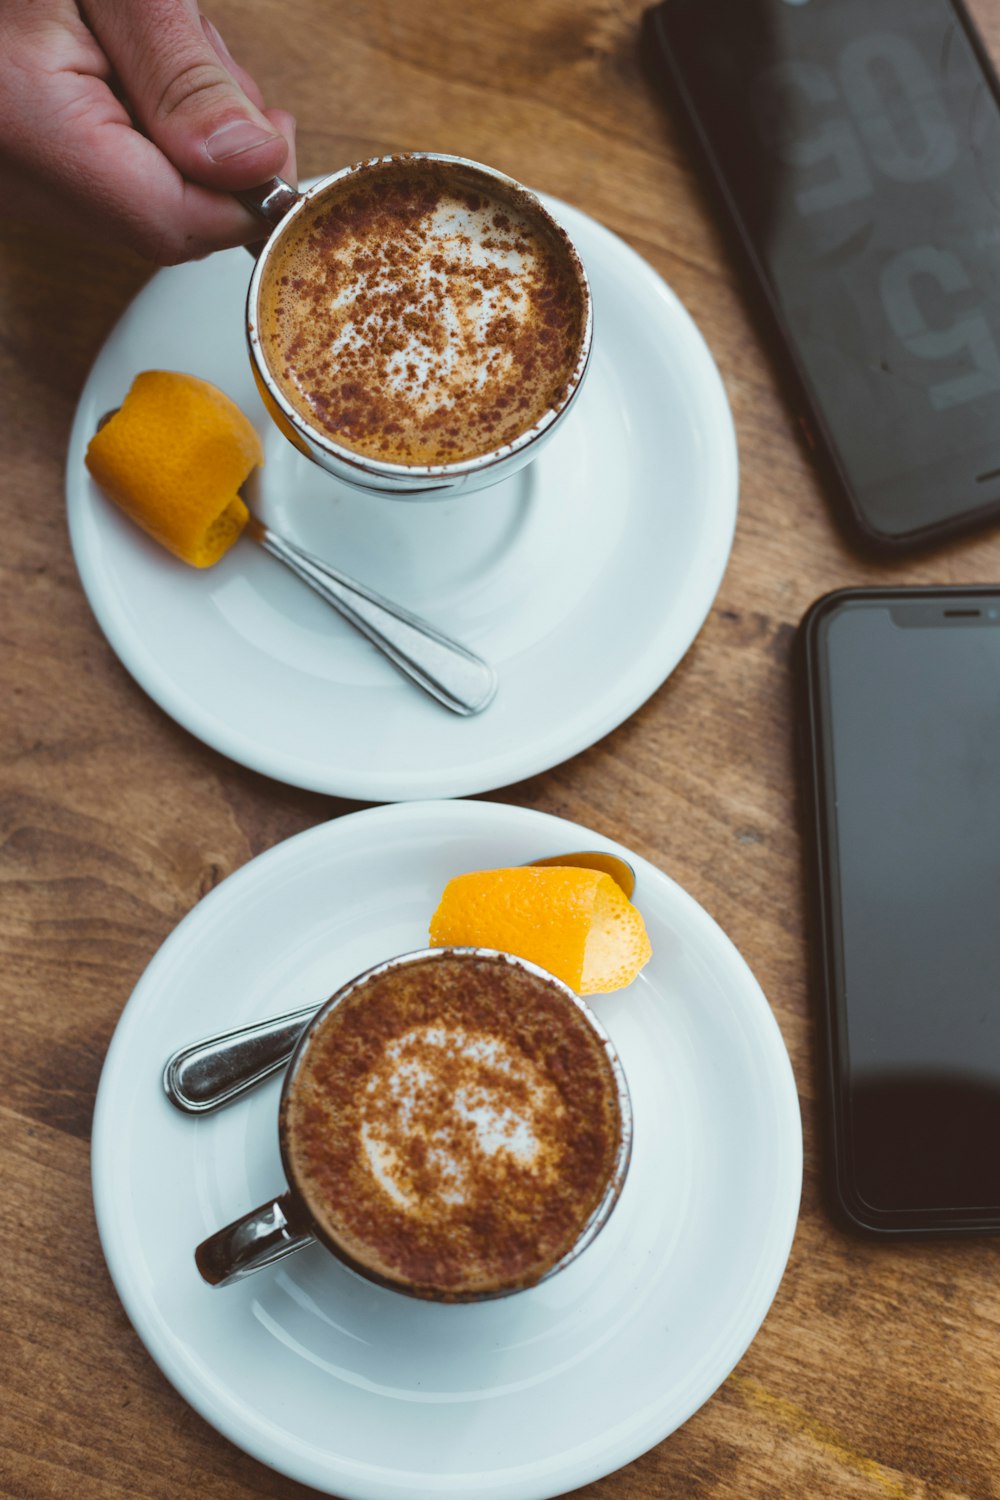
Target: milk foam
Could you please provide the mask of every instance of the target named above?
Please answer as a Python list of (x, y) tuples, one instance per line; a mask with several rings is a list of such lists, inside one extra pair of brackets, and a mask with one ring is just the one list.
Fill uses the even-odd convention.
[[(405, 397), (417, 417), (454, 404), (459, 393), (470, 388), (481, 391), (489, 379), (508, 377), (515, 364), (509, 341), (504, 346), (491, 338), (490, 329), (500, 315), (512, 318), (519, 329), (527, 326), (531, 311), (524, 280), (540, 263), (528, 222), (505, 206), (503, 212), (510, 225), (499, 239), (493, 220), (498, 210), (495, 202), (474, 210), (458, 200), (446, 199), (421, 224), (420, 259), (403, 284), (391, 259), (380, 254), (377, 267), (354, 275), (327, 304), (339, 331), (326, 347), (331, 364), (338, 363), (344, 351), (363, 352), (374, 339), (399, 341), (399, 346), (388, 358), (384, 372), (390, 392)], [(406, 290), (406, 308), (395, 314), (390, 311), (397, 292)], [(377, 304), (373, 311), (358, 305), (359, 295)], [(428, 323), (426, 332), (414, 326), (414, 316)], [(483, 270), (502, 273), (495, 281), (480, 274)]]
[[(413, 1029), (386, 1046), (380, 1065), (370, 1074), (364, 1092), (375, 1108), (362, 1107), (361, 1140), (372, 1175), (399, 1207), (423, 1215), (434, 1208), (425, 1191), (419, 1198), (412, 1186), (399, 1147), (416, 1135), (423, 1139), (439, 1202), (451, 1206), (466, 1203), (468, 1182), (482, 1168), (482, 1159), (505, 1155), (543, 1180), (551, 1168), (540, 1127), (565, 1113), (556, 1088), (528, 1058), (515, 1053), (497, 1036), (454, 1028), (426, 1026)], [(445, 1066), (453, 1076), (457, 1064), (458, 1082), (450, 1101), (450, 1118), (442, 1112), (442, 1079)], [(518, 1107), (512, 1105), (512, 1094), (516, 1094)]]

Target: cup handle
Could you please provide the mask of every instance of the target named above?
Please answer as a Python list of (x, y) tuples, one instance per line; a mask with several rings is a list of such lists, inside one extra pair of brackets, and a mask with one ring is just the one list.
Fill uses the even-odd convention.
[(199, 1244), (195, 1252), (196, 1265), (203, 1279), (212, 1286), (228, 1285), (280, 1260), (313, 1242), (315, 1237), (299, 1220), (289, 1192), (265, 1203), (234, 1221)]
[(260, 185), (252, 188), (236, 191), (234, 195), (250, 212), (263, 219), (272, 226), (276, 225), (303, 195), (282, 177), (274, 177)]
[[(275, 227), (302, 196), (297, 189), (280, 177), (275, 177), (256, 187), (237, 191), (233, 194), (251, 213), (260, 218), (271, 228)], [(244, 247), (255, 260), (267, 242), (266, 238), (249, 244)]]

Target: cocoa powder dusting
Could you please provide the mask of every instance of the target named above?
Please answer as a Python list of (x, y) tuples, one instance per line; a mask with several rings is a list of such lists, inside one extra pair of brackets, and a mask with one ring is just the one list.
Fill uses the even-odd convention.
[(621, 1127), (613, 1072), (599, 1040), (576, 1008), (552, 984), (502, 960), (441, 955), (380, 975), (335, 1007), (312, 1040), (283, 1114), (286, 1160), (318, 1223), (349, 1260), (379, 1276), (440, 1297), (530, 1284), (569, 1250), (604, 1194), (614, 1168)]
[(505, 446), (565, 401), (579, 353), (584, 325), (584, 299), (576, 263), (555, 233), (527, 201), (505, 201), (502, 183), (491, 196), (464, 188), (459, 170), (437, 163), (405, 158), (342, 180), (303, 211), (274, 252), (262, 285), (259, 307), (262, 345), (269, 367), (292, 406), (341, 444), (383, 461), (424, 465), (456, 462)]

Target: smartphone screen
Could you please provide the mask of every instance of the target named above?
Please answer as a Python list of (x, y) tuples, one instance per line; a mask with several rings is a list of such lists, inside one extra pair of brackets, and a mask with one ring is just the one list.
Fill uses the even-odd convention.
[(851, 1219), (869, 1229), (1000, 1228), (1000, 590), (843, 591), (820, 601), (803, 623), (808, 761), (819, 906), (816, 937), (822, 950), (838, 1195)]
[(647, 15), (651, 37), (696, 128), (797, 369), (812, 427), (829, 455), (851, 517), (869, 542), (910, 545), (1000, 513), (1000, 111), (995, 77), (964, 12), (946, 0), (666, 0)]

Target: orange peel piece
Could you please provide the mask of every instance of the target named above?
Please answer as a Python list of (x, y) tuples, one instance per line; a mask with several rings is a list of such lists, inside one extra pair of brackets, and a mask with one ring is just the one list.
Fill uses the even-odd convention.
[(160, 544), (187, 563), (200, 568), (213, 565), (241, 534), (249, 514), (237, 492), (255, 467), (263, 462), (263, 448), (255, 428), (236, 404), (218, 388), (197, 376), (155, 369), (138, 374), (121, 406), (90, 440), (84, 461), (94, 478), (122, 510)]
[(527, 866), (474, 872), (454, 877), (447, 885), (430, 923), (430, 940), (433, 946), (478, 946), (498, 949), (535, 963), (561, 979), (581, 995), (606, 993), (628, 986), (651, 957), (652, 950), (642, 916), (610, 875), (598, 871), (564, 866), (538, 868)]

